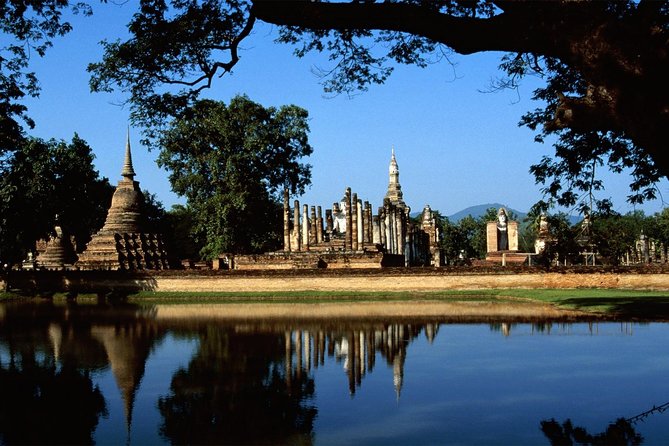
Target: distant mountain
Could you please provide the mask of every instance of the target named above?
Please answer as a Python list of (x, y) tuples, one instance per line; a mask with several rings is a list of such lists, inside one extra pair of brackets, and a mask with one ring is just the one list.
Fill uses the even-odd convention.
[(527, 214), (526, 212), (522, 212), (499, 203), (491, 203), (487, 204), (483, 204), (472, 206), (448, 216), (449, 221), (452, 223), (456, 223), (467, 216), (470, 215), (475, 218), (478, 218), (482, 216), (486, 213), (487, 209), (492, 208), (498, 209), (501, 207), (505, 207), (508, 211), (513, 212), (517, 217), (517, 219), (520, 223), (525, 218)]
[[(499, 203), (490, 203), (488, 204), (483, 204), (472, 206), (448, 216), (449, 221), (452, 223), (457, 223), (463, 218), (469, 215), (475, 218), (478, 218), (484, 215), (489, 208), (499, 209), (501, 207), (505, 207), (509, 211), (513, 212), (516, 216), (517, 221), (522, 224), (527, 215), (527, 212), (522, 212)], [(569, 220), (573, 226), (574, 225), (580, 222), (582, 218), (579, 216), (572, 216), (569, 216)]]

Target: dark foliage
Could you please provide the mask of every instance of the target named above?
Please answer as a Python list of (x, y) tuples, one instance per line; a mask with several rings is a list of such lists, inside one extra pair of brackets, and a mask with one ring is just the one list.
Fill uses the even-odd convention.
[(70, 143), (53, 140), (28, 139), (10, 156), (0, 171), (0, 257), (3, 263), (11, 264), (23, 260), (27, 252), (34, 248), (35, 241), (51, 236), (57, 219), (60, 225), (70, 235), (75, 237), (78, 251), (82, 251), (94, 232), (103, 225), (112, 195), (113, 189), (106, 178), (101, 178), (93, 166), (93, 153), (87, 143), (75, 135)]

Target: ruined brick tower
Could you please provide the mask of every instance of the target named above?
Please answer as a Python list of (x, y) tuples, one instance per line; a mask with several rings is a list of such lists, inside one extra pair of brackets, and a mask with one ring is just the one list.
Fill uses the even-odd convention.
[(144, 197), (139, 186), (139, 182), (134, 180), (136, 174), (133, 167), (129, 135), (128, 131), (125, 152), (125, 157), (120, 180), (114, 193), (104, 226), (93, 236), (86, 249), (81, 255), (76, 265), (82, 269), (120, 269), (124, 270), (163, 269), (168, 268), (167, 254), (160, 234), (144, 232), (144, 219), (143, 215)]

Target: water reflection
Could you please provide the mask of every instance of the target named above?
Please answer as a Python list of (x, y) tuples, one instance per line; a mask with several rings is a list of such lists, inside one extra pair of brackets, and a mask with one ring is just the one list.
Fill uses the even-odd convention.
[(286, 354), (286, 376), (300, 376), (302, 370), (309, 372), (313, 366), (324, 365), (325, 354), (342, 364), (348, 379), (348, 388), (351, 395), (355, 394), (356, 388), (360, 386), (365, 375), (374, 369), (377, 356), (383, 358), (388, 366), (392, 367), (393, 375), (393, 383), (398, 399), (401, 392), (407, 347), (423, 331), (431, 342), (438, 331), (438, 324), (428, 323), (422, 325), (400, 324), (367, 323), (367, 325), (359, 328), (320, 330), (313, 332), (306, 330), (288, 330), (284, 331)]
[(282, 366), (284, 349), (281, 338), (265, 333), (252, 336), (232, 330), (207, 327), (198, 331), (199, 348), (186, 368), (179, 369), (172, 378), (169, 394), (159, 399), (158, 406), (164, 421), (160, 431), (171, 443), (184, 444), (238, 444), (242, 443), (261, 444), (309, 444), (316, 410), (309, 402), (314, 392), (314, 381), (308, 374), (291, 374)]
[[(3, 372), (0, 386), (9, 393), (2, 398), (7, 415), (7, 427), (1, 426), (4, 443), (61, 444), (86, 444), (92, 442), (92, 435), (100, 416), (106, 414), (105, 400), (98, 387), (92, 385), (91, 373), (110, 367), (125, 403), (126, 428), (130, 431), (135, 393), (143, 377), (145, 364), (153, 345), (166, 333), (151, 321), (152, 311), (133, 307), (112, 308), (104, 305), (92, 306), (71, 304), (59, 306), (44, 302), (38, 305), (5, 305), (0, 326), (0, 344), (7, 353), (0, 356), (0, 367)], [(24, 412), (16, 407), (29, 409)], [(36, 416), (41, 412), (44, 417)]]
[[(524, 324), (504, 322), (490, 322), (489, 325), (491, 330), (495, 332), (499, 332), (506, 337), (516, 334), (515, 329), (519, 327), (530, 327), (530, 332), (521, 331), (520, 335), (592, 335), (590, 336), (600, 335), (600, 324), (596, 322), (588, 322), (580, 324), (567, 323), (563, 322), (556, 323), (549, 321), (541, 321), (528, 324)], [(633, 335), (635, 326), (647, 326), (649, 323), (641, 322), (617, 322), (619, 329), (615, 333), (619, 335)], [(609, 335), (613, 332), (608, 330), (602, 334)], [(610, 326), (612, 322), (605, 325)]]
[[(324, 396), (315, 391), (326, 379), (319, 369), (330, 369), (343, 378), (343, 385), (334, 391), (357, 397), (364, 383), (378, 368), (395, 400), (400, 401), (405, 380), (413, 377), (405, 371), (412, 359), (425, 362), (412, 353), (413, 344), (435, 356), (426, 370), (413, 367), (411, 373), (438, 380), (435, 364), (458, 363), (455, 353), (444, 348), (458, 343), (457, 335), (444, 320), (420, 319), (374, 320), (231, 320), (210, 318), (162, 319), (153, 307), (98, 305), (56, 304), (46, 301), (36, 304), (0, 305), (0, 443), (93, 443), (98, 426), (109, 414), (111, 393), (103, 394), (95, 379), (110, 372), (122, 403), (126, 441), (211, 444), (309, 444), (327, 441), (327, 432), (320, 434), (318, 424), (327, 424), (332, 412)], [(133, 420), (140, 425), (147, 414), (135, 408), (141, 383), (154, 378), (145, 375), (151, 355), (169, 339), (168, 346), (191, 341), (194, 347), (189, 356), (175, 360), (176, 366), (169, 371), (168, 387), (154, 395), (147, 406), (155, 408), (160, 419), (152, 438), (133, 437)], [(533, 429), (552, 444), (612, 444), (639, 444), (643, 438), (635, 429), (636, 417), (614, 421), (603, 433), (589, 434), (587, 428), (575, 426), (569, 419), (560, 423), (549, 416), (533, 418)], [(547, 320), (524, 324), (495, 321), (487, 322), (487, 332), (500, 339), (550, 338), (611, 335), (631, 337), (638, 326), (626, 323), (615, 325), (553, 323)], [(504, 387), (504, 372), (486, 370), (472, 362), (471, 370), (463, 374), (452, 368), (439, 382), (453, 382), (449, 397), (456, 401), (460, 376), (470, 375), (476, 380), (495, 378)], [(479, 325), (463, 325), (465, 333), (471, 326), (480, 338)], [(475, 359), (478, 350), (462, 348)], [(425, 442), (434, 442), (441, 437), (425, 436)], [(394, 441), (400, 443), (414, 437), (399, 437)], [(480, 381), (481, 392), (488, 392), (484, 381)], [(442, 351), (433, 351), (440, 338)], [(446, 341), (439, 337), (442, 330), (447, 330)]]

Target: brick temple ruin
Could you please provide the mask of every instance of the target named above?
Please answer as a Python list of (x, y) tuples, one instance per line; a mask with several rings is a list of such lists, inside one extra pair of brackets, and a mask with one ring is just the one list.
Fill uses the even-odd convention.
[(145, 217), (143, 213), (144, 197), (139, 186), (139, 182), (134, 180), (136, 174), (133, 167), (129, 137), (129, 133), (126, 144), (124, 163), (121, 174), (122, 178), (119, 182), (113, 195), (104, 226), (94, 235), (74, 266), (86, 270), (155, 270), (169, 268), (166, 248), (161, 235), (153, 232), (146, 232)]
[(326, 209), (324, 218), (321, 206), (308, 206), (295, 200), (291, 209), (287, 189), (284, 194), (283, 250), (257, 255), (239, 255), (234, 258), (233, 269), (283, 269), (306, 268), (376, 268), (388, 266), (441, 266), (441, 253), (439, 247), (439, 227), (429, 205), (424, 208), (418, 225), (410, 220), (410, 207), (404, 202), (399, 177), (398, 165), (393, 149), (389, 169), (389, 180), (387, 192), (376, 215), (373, 215), (371, 202), (359, 199), (358, 195), (347, 188), (342, 201), (333, 203), (332, 209)]

